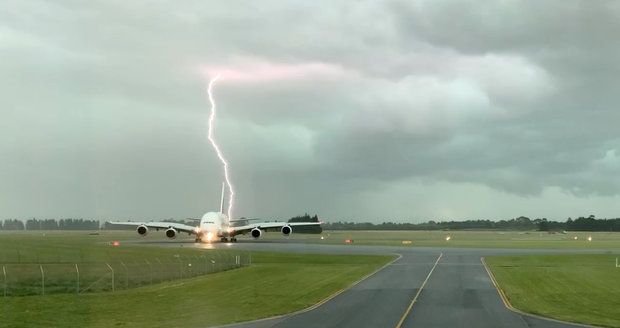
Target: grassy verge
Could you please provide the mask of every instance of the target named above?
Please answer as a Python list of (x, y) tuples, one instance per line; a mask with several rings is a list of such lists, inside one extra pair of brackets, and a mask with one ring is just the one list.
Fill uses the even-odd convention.
[[(318, 235), (297, 235), (293, 238), (306, 238), (310, 242), (319, 243), (344, 244), (346, 239), (353, 240), (352, 245), (400, 246), (409, 247), (461, 247), (484, 248), (538, 248), (561, 249), (620, 249), (620, 232), (582, 232), (552, 233), (533, 231), (522, 232), (518, 231), (326, 231), (322, 233), (323, 239)], [(588, 237), (593, 237), (589, 242)]]
[[(190, 247), (158, 248), (155, 252), (152, 247), (137, 246), (120, 241), (120, 246), (116, 247), (109, 245), (114, 241), (137, 237), (136, 232), (120, 231), (104, 231), (91, 235), (86, 231), (2, 231), (0, 235), (0, 263), (76, 263), (85, 262), (142, 261), (146, 258), (155, 256), (160, 257), (193, 256), (202, 254), (201, 250)], [(165, 239), (161, 234), (157, 236), (160, 240)], [(158, 240), (149, 235), (149, 240)]]
[(202, 250), (191, 247), (157, 248), (122, 243), (115, 247), (109, 242), (120, 235), (108, 232), (97, 235), (90, 235), (86, 232), (55, 232), (51, 233), (33, 232), (0, 235), (0, 295), (17, 296), (62, 293), (81, 293), (98, 292), (133, 288), (160, 282), (176, 280), (233, 269), (247, 265), (250, 254), (246, 252), (229, 250)]
[(388, 262), (393, 257), (383, 256), (295, 255), (291, 254), (253, 253), (253, 266), (245, 268), (203, 276), (112, 293), (98, 293), (79, 295), (58, 295), (11, 297), (3, 299), (0, 326), (7, 327), (31, 327), (35, 326), (60, 327), (201, 327), (249, 320), (287, 313), (307, 307), (318, 302)]
[[(321, 234), (294, 234), (289, 239), (315, 244), (346, 244), (345, 240), (352, 240), (351, 246), (358, 245), (418, 247), (461, 247), (484, 248), (536, 248), (559, 249), (620, 249), (620, 232), (582, 232), (552, 233), (533, 231), (325, 231)], [(113, 240), (120, 240), (122, 249), (132, 248), (123, 240), (134, 240), (159, 242), (168, 240), (163, 236), (163, 231), (154, 231), (144, 238), (137, 236), (136, 231), (101, 231), (94, 237), (83, 231), (67, 232), (56, 231), (50, 232), (0, 232), (0, 262), (15, 261), (19, 258), (23, 261), (37, 261), (38, 257), (49, 258), (63, 262), (83, 258), (97, 260), (105, 260), (119, 258), (118, 253), (111, 247), (102, 247), (102, 243), (107, 243)], [(177, 247), (162, 251), (166, 254), (195, 254), (195, 250)], [(281, 233), (272, 232), (264, 234), (261, 240), (270, 241), (282, 241), (283, 237)], [(133, 248), (129, 257), (139, 257), (144, 248)], [(177, 241), (186, 241), (191, 243), (193, 239), (186, 235), (180, 235)], [(252, 240), (250, 236), (239, 236), (241, 240)], [(63, 252), (56, 252), (59, 248)]]
[(620, 268), (615, 268), (615, 258), (620, 255), (606, 254), (602, 255), (587, 255), (503, 256), (486, 258), (487, 263), (512, 306), (526, 312), (567, 321), (613, 327), (620, 327)]

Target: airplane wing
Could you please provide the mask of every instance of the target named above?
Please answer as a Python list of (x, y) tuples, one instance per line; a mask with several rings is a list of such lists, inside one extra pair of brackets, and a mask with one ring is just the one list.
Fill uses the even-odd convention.
[(145, 226), (149, 228), (156, 229), (156, 230), (173, 228), (180, 232), (185, 232), (191, 234), (196, 234), (196, 227), (178, 223), (168, 222), (133, 222), (108, 222), (114, 225), (119, 225), (132, 226), (137, 228), (139, 226)]
[(263, 231), (280, 231), (281, 227), (288, 226), (293, 227), (293, 233), (294, 231), (294, 227), (305, 226), (317, 226), (321, 225), (321, 222), (263, 222), (259, 223), (254, 223), (235, 227), (231, 227), (235, 234), (244, 234), (256, 228), (257, 228)]

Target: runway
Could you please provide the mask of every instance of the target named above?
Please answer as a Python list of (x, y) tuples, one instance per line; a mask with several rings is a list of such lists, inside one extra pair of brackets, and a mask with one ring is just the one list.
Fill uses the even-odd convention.
[[(506, 308), (481, 261), (482, 256), (513, 254), (580, 252), (593, 252), (581, 250), (542, 250), (504, 249), (385, 247), (304, 244), (293, 242), (241, 242), (234, 244), (215, 244), (208, 247), (247, 250), (312, 253), (349, 254), (401, 254), (400, 258), (351, 288), (313, 309), (279, 317), (225, 326), (242, 328), (295, 327), (309, 328), (318, 327), (505, 327), (583, 327), (583, 325), (570, 324), (516, 313)], [(157, 245), (178, 247), (178, 243), (164, 243)], [(184, 246), (205, 247), (198, 244), (190, 244)]]

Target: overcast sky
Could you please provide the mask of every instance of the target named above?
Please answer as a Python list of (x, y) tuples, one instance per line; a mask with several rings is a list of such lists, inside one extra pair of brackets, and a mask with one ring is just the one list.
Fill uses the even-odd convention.
[(229, 161), (237, 195), (234, 217), (287, 217), (308, 212), (327, 220), (416, 221), (431, 219), (506, 219), (522, 215), (558, 219), (593, 214), (600, 217), (620, 217), (620, 1), (607, 1), (343, 1), (213, 1), (9, 1), (0, 2), (0, 218), (67, 217), (155, 219), (196, 217), (218, 208), (222, 169), (206, 137), (209, 105), (205, 89), (211, 76), (223, 75), (214, 90), (219, 112), (215, 135)]

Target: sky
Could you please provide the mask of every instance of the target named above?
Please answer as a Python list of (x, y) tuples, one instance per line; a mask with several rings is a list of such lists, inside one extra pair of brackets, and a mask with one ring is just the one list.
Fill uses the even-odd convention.
[(286, 218), (308, 212), (328, 221), (417, 222), (429, 220), (508, 219), (520, 216), (561, 220), (576, 216), (620, 217), (620, 38), (620, 1), (402, 1), (14, 1), (0, 2), (0, 218), (42, 218), (153, 219), (198, 217), (218, 208), (223, 170), (207, 139), (208, 100), (206, 90), (210, 77), (222, 75), (213, 92), (219, 110), (214, 134), (229, 162), (236, 195), (233, 217)]

